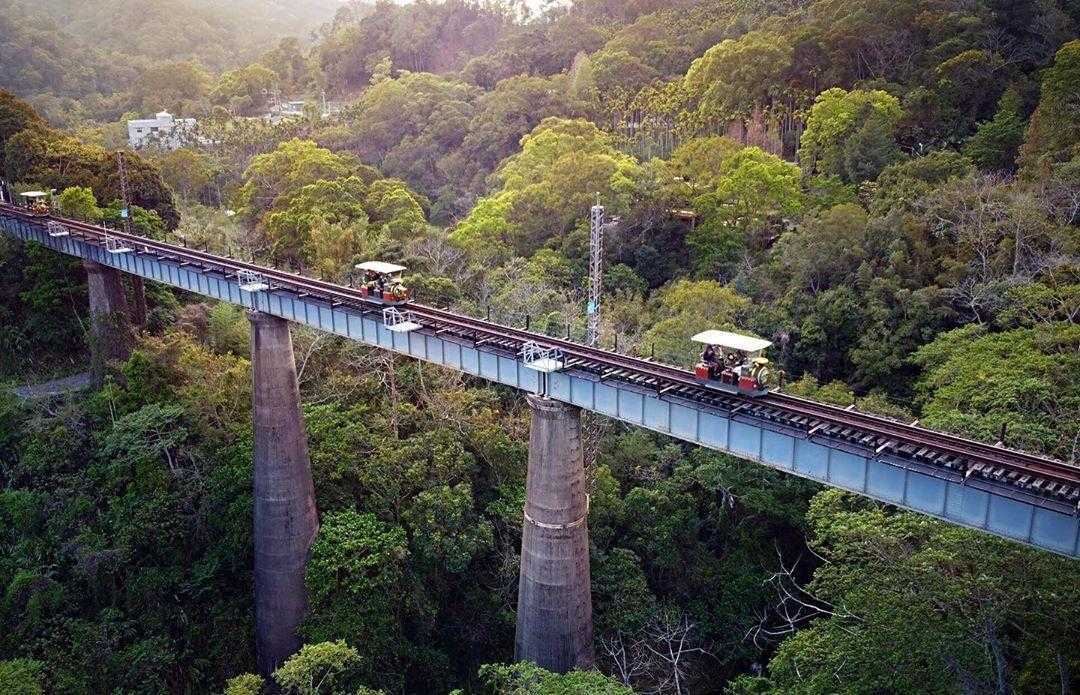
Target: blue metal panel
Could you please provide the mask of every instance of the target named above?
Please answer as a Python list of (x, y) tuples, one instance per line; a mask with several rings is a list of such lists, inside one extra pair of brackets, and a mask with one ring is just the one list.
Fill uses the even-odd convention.
[(698, 410), (679, 404), (671, 404), (671, 431), (673, 435), (682, 439), (690, 441), (698, 441)]
[(461, 346), (461, 369), (467, 373), (476, 375), (480, 375), (480, 355), (478, 351), (472, 348), (465, 346)]
[(907, 492), (905, 503), (914, 509), (938, 516), (943, 515), (945, 510), (946, 481), (919, 473), (909, 471), (908, 475)]
[(389, 348), (393, 348), (393, 333), (386, 329), (385, 325), (377, 323), (375, 335), (377, 344), (383, 347)]
[(701, 418), (699, 437), (700, 442), (705, 445), (710, 447), (726, 451), (728, 443), (728, 436), (729, 420), (711, 413), (703, 412)]
[(455, 343), (448, 341), (443, 341), (444, 349), (444, 364), (449, 367), (464, 370), (461, 352), (461, 346)]
[(804, 475), (820, 481), (827, 481), (829, 449), (813, 442), (800, 439), (796, 441), (795, 451), (794, 470)]
[(493, 381), (498, 381), (498, 360), (497, 356), (489, 352), (483, 351), (478, 352), (480, 368), (479, 373), (480, 376)]
[(1014, 539), (1025, 540), (1030, 536), (1033, 519), (1033, 509), (1030, 505), (1003, 497), (994, 496), (990, 498), (989, 512), (986, 527), (994, 532)]
[(568, 374), (560, 372), (556, 372), (548, 375), (548, 395), (552, 398), (566, 402), (571, 402), (571, 378)]
[(570, 383), (571, 390), (570, 397), (570, 402), (575, 405), (588, 409), (593, 409), (594, 405), (594, 382), (579, 378), (571, 378)]
[(349, 312), (340, 309), (332, 310), (332, 330), (336, 335), (343, 336), (348, 336), (348, 318)]
[(409, 342), (409, 334), (405, 333), (395, 332), (386, 330), (391, 337), (391, 346), (394, 351), (408, 354)]
[(499, 358), (499, 370), (500, 382), (506, 385), (517, 388), (519, 385), (519, 370), (524, 368), (519, 366), (519, 361), (500, 355)]
[(795, 440), (792, 436), (777, 432), (765, 430), (762, 436), (762, 460), (774, 466), (790, 470), (794, 465)]
[(413, 356), (424, 360), (428, 359), (426, 340), (426, 336), (418, 333), (408, 333), (408, 352)]
[(1042, 547), (1066, 554), (1075, 552), (1080, 532), (1080, 519), (1050, 510), (1035, 508), (1031, 533), (1031, 541)]
[(868, 466), (868, 472), (867, 493), (876, 498), (898, 504), (903, 502), (905, 494), (906, 471), (877, 460), (870, 460)]
[(349, 323), (346, 329), (346, 335), (353, 339), (360, 340), (364, 340), (364, 319), (354, 314), (349, 314)]
[(955, 483), (949, 483), (945, 516), (962, 524), (982, 528), (986, 525), (989, 510), (989, 493), (972, 487)]
[(829, 473), (830, 481), (841, 487), (850, 490), (861, 491), (865, 489), (867, 480), (867, 459), (847, 452), (834, 450), (831, 455)]
[(761, 435), (762, 430), (758, 427), (754, 427), (741, 422), (732, 421), (730, 426), (729, 441), (728, 447), (734, 452), (756, 460), (760, 458), (762, 444)]
[(670, 432), (670, 414), (669, 403), (654, 397), (646, 397), (644, 400), (644, 426), (663, 432)]
[(627, 389), (617, 389), (617, 417), (631, 423), (640, 425), (644, 425), (644, 398), (642, 394), (631, 391)]
[(540, 380), (542, 375), (534, 370), (523, 367), (519, 369), (519, 388), (532, 393), (536, 393), (540, 392)]
[(445, 341), (431, 336), (425, 336), (426, 343), (425, 350), (429, 360), (440, 365), (445, 365), (444, 349)]
[(613, 417), (617, 417), (619, 409), (619, 390), (602, 383), (597, 383), (594, 387), (594, 402), (593, 406), (596, 411), (602, 414)]

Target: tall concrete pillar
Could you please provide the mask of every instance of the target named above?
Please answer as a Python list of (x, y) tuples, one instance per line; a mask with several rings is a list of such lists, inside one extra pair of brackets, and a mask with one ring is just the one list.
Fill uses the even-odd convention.
[(515, 660), (529, 661), (556, 673), (592, 668), (594, 662), (588, 531), (587, 524), (588, 502), (583, 466), (580, 409), (542, 397), (529, 396), (532, 412), (525, 512), (523, 527), (516, 628)]
[(147, 306), (145, 285), (145, 281), (141, 276), (135, 275), (130, 275), (132, 292), (131, 315), (133, 324), (141, 328), (145, 328), (147, 321)]
[(103, 379), (108, 364), (126, 360), (130, 355), (133, 341), (129, 310), (121, 273), (117, 270), (92, 261), (83, 261), (87, 276), (91, 334), (92, 370), (97, 380)]
[(258, 312), (250, 312), (254, 415), (254, 570), (256, 622), (256, 654), (259, 673), (267, 677), (302, 646), (296, 631), (308, 606), (304, 580), (311, 545), (319, 528), (305, 427), (302, 419), (293, 349), (288, 323), (282, 319)]

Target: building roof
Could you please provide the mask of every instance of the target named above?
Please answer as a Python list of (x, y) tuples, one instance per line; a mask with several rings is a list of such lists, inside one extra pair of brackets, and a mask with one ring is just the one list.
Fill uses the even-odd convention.
[(355, 266), (357, 270), (369, 271), (380, 274), (386, 275), (401, 272), (407, 269), (406, 267), (385, 262), (379, 261), (369, 261)]
[(695, 342), (719, 346), (732, 349), (737, 351), (750, 353), (762, 351), (773, 344), (769, 341), (754, 337), (718, 330), (708, 330), (693, 336), (692, 340)]

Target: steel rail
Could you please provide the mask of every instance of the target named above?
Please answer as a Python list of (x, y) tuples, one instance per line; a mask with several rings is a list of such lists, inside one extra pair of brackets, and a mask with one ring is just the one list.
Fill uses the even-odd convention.
[[(758, 397), (746, 396), (711, 387), (683, 368), (579, 344), (563, 339), (499, 324), (411, 302), (405, 309), (431, 322), (433, 328), (447, 327), (468, 334), (509, 341), (521, 345), (531, 342), (558, 349), (566, 356), (614, 370), (628, 370), (632, 375), (656, 380), (658, 392), (661, 384), (694, 390), (703, 396), (682, 396), (691, 400), (704, 400), (704, 396), (771, 408), (833, 427), (840, 426), (863, 431), (880, 439), (922, 448), (968, 461), (1008, 468), (1070, 485), (1080, 485), (1080, 466), (1018, 450), (1005, 448), (950, 434), (776, 392)], [(242, 270), (254, 272), (290, 289), (329, 301), (352, 305), (367, 311), (384, 308), (381, 303), (371, 301), (352, 288), (260, 265), (55, 216), (43, 217), (30, 214), (21, 207), (0, 203), (0, 209), (31, 221), (54, 221), (101, 241), (107, 236), (127, 241), (145, 250), (203, 266), (227, 274)]]

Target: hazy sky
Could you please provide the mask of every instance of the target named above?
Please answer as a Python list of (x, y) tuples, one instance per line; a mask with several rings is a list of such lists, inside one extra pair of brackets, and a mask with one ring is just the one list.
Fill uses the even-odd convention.
[[(525, 0), (529, 6), (535, 10), (540, 9), (551, 4), (568, 4), (571, 0), (555, 0), (555, 2), (550, 2), (550, 0)], [(413, 0), (393, 0), (399, 4), (407, 4)], [(346, 0), (342, 0), (343, 3)]]

